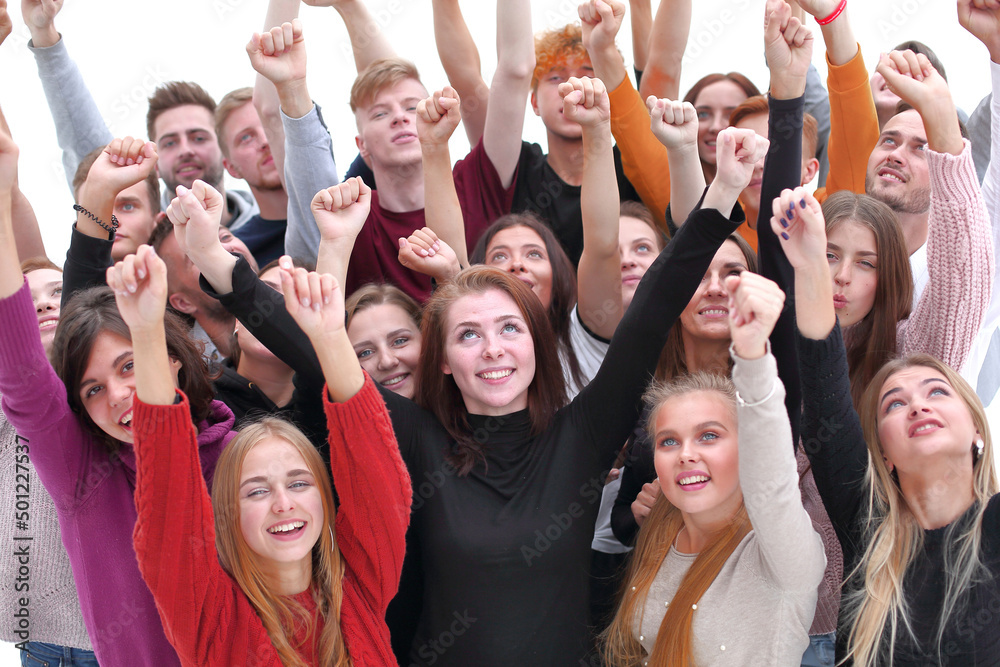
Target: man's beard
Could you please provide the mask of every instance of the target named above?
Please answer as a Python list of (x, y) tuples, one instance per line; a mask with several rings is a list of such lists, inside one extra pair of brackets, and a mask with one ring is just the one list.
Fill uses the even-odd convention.
[[(215, 165), (203, 165), (204, 172), (200, 179), (212, 186), (214, 188), (221, 191), (223, 186), (223, 168), (221, 164)], [(162, 177), (170, 193), (176, 193), (176, 189), (178, 185), (184, 185), (189, 189), (193, 183), (183, 183), (165, 175), (161, 176)]]
[(898, 194), (887, 192), (888, 188), (883, 187), (870, 172), (866, 177), (865, 192), (881, 201), (896, 213), (901, 214), (920, 214), (925, 213), (929, 210), (931, 190), (929, 186), (914, 189), (904, 194)]

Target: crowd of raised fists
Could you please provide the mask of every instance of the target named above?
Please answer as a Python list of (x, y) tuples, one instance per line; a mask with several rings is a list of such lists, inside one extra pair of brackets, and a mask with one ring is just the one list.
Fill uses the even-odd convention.
[[(304, 0), (336, 9), (346, 24), (359, 74), (346, 96), (357, 123), (357, 159), (337, 170), (329, 128), (307, 88), (306, 37), (298, 0), (269, 0), (264, 26), (245, 45), (256, 83), (215, 100), (195, 82), (169, 81), (151, 93), (145, 131), (112, 138), (84, 81), (54, 24), (63, 0), (22, 0), (21, 8), (76, 205), (66, 261), (46, 257), (40, 231), (61, 223), (37, 218), (18, 184), (18, 157), (32, 142), (0, 116), (0, 536), (0, 639), (16, 644), (24, 666), (351, 665), (661, 665), (1000, 665), (1000, 505), (990, 426), (1000, 382), (1000, 297), (994, 266), (1000, 235), (1000, 33), (1000, 0), (957, 0), (958, 23), (989, 49), (992, 92), (969, 117), (956, 108), (939, 59), (920, 41), (887, 48), (870, 74), (855, 38), (846, 0), (765, 0), (762, 38), (770, 79), (756, 84), (739, 72), (705, 73), (682, 98), (679, 84), (692, 13), (690, 1), (587, 0), (577, 22), (532, 33), (530, 0), (496, 0), (497, 67), (488, 84), (457, 0), (433, 0), (434, 41), (448, 80), (429, 93), (412, 63), (396, 54), (363, 0)], [(526, 100), (545, 127), (546, 147), (523, 140)], [(615, 43), (627, 15), (632, 29), (634, 73)], [(461, 124), (473, 149), (456, 161), (448, 142)], [(829, 72), (825, 89), (811, 64), (822, 36)], [(0, 0), (0, 45), (14, 29), (6, 0)], [(244, 180), (250, 191), (225, 189), (224, 174)]]

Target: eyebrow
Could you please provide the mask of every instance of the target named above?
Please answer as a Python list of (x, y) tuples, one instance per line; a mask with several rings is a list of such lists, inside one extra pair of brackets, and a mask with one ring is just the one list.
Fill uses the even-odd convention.
[[(877, 256), (877, 252), (871, 251), (857, 251), (856, 254), (863, 256)], [(836, 244), (828, 242), (828, 248), (838, 252), (842, 252), (842, 248)]]
[[(266, 476), (261, 475), (252, 477), (245, 480), (239, 485), (241, 489), (248, 484), (255, 483), (266, 483), (270, 479)], [(312, 472), (305, 469), (294, 469), (286, 473), (286, 478), (293, 478), (305, 476), (312, 476)]]
[(739, 268), (744, 270), (748, 270), (748, 267), (741, 263), (737, 262), (729, 262), (724, 265), (724, 268)]
[[(948, 386), (951, 386), (943, 378), (933, 377), (921, 381), (919, 386), (924, 386), (931, 383), (940, 382)], [(884, 402), (886, 398), (895, 393), (902, 391), (902, 387), (898, 387), (891, 389), (884, 394), (880, 400), (880, 405)]]
[[(508, 314), (504, 314), (494, 318), (493, 323), (499, 323), (505, 320), (512, 319), (516, 319), (523, 322), (524, 321), (522, 317), (518, 315)], [(464, 321), (457, 324), (453, 329), (456, 330), (465, 327), (475, 328), (481, 325), (481, 323), (476, 321)]]
[[(492, 254), (498, 250), (511, 250), (511, 246), (504, 244), (494, 246), (490, 249), (488, 254)], [(544, 251), (546, 249), (544, 247), (536, 243), (531, 242), (522, 245), (521, 248), (526, 248), (542, 250)]]
[[(123, 360), (134, 354), (132, 350), (128, 350), (123, 352), (112, 362), (111, 367), (113, 369), (117, 368)], [(90, 384), (98, 383), (96, 379), (86, 379), (80, 383), (80, 389), (82, 389)]]

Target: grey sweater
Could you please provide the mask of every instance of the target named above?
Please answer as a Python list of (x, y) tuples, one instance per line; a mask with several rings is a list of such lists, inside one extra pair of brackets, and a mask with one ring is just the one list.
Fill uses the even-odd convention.
[(0, 553), (0, 640), (9, 642), (38, 641), (92, 650), (86, 630), (68, 557), (62, 543), (56, 511), (53, 501), (42, 485), (26, 454), (32, 443), (17, 437), (14, 428), (0, 411), (0, 539), (4, 545)]
[[(699, 667), (734, 666), (756, 666), (781, 667), (798, 665), (809, 642), (808, 635), (825, 566), (824, 546), (801, 502), (791, 432), (784, 403), (785, 389), (778, 378), (775, 358), (769, 354), (752, 362), (735, 357), (733, 379), (740, 395), (749, 405), (738, 406), (739, 442), (739, 475), (745, 503), (753, 528), (742, 540), (697, 605), (692, 626), (694, 661)], [(696, 556), (682, 554), (672, 547), (650, 588), (641, 619), (636, 622), (639, 639), (647, 654), (652, 650), (666, 608)]]

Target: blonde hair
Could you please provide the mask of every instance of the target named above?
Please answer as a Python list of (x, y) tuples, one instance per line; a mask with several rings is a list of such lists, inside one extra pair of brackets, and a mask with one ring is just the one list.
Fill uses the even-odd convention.
[[(733, 552), (752, 527), (742, 501), (730, 524), (716, 535), (698, 555), (684, 576), (660, 624), (653, 649), (648, 661), (643, 663), (643, 650), (634, 633), (635, 623), (640, 623), (649, 589), (683, 525), (682, 513), (661, 494), (640, 529), (624, 582), (622, 598), (612, 622), (601, 636), (605, 663), (617, 667), (645, 664), (661, 667), (676, 665), (687, 667), (693, 663), (692, 608), (709, 588)], [(669, 400), (689, 393), (712, 392), (721, 395), (735, 418), (736, 408), (735, 387), (729, 378), (703, 372), (678, 377), (669, 382), (654, 381), (643, 397), (650, 409), (646, 429), (653, 441), (657, 414)]]
[(351, 111), (356, 113), (359, 109), (369, 106), (381, 91), (406, 79), (413, 79), (420, 83), (418, 70), (412, 62), (398, 57), (375, 60), (357, 76), (350, 92), (350, 105)]
[[(318, 452), (297, 427), (279, 418), (267, 417), (260, 421), (246, 426), (227, 446), (218, 460), (212, 490), (217, 549), (222, 566), (238, 584), (257, 612), (283, 664), (287, 667), (309, 667), (300, 654), (301, 646), (293, 646), (291, 641), (298, 628), (306, 627), (306, 636), (315, 641), (318, 664), (340, 667), (350, 667), (351, 660), (340, 629), (344, 566), (333, 532), (335, 513), (331, 483), (324, 463)], [(322, 632), (316, 635), (313, 620), (302, 605), (290, 597), (275, 595), (257, 556), (245, 541), (240, 526), (239, 487), (243, 464), (248, 454), (256, 445), (269, 438), (277, 438), (290, 444), (301, 454), (320, 489), (324, 514), (320, 535), (312, 551), (312, 572), (311, 591), (324, 622)]]
[(855, 582), (843, 599), (848, 635), (848, 657), (859, 667), (869, 667), (893, 661), (896, 639), (902, 628), (916, 641), (907, 608), (903, 586), (906, 571), (923, 544), (923, 531), (913, 515), (896, 479), (884, 460), (878, 426), (880, 392), (887, 380), (900, 371), (917, 366), (929, 368), (941, 374), (967, 406), (984, 444), (982, 456), (973, 457), (973, 515), (968, 521), (954, 521), (945, 534), (944, 562), (945, 592), (934, 640), (939, 653), (946, 624), (966, 602), (966, 595), (971, 586), (990, 577), (980, 555), (983, 515), (990, 497), (998, 492), (998, 482), (993, 463), (993, 452), (988, 422), (982, 404), (970, 385), (947, 365), (927, 354), (916, 354), (903, 359), (891, 360), (875, 375), (864, 394), (858, 411), (868, 448), (866, 483), (868, 490), (868, 512), (863, 528), (865, 549), (862, 558), (846, 579)]

